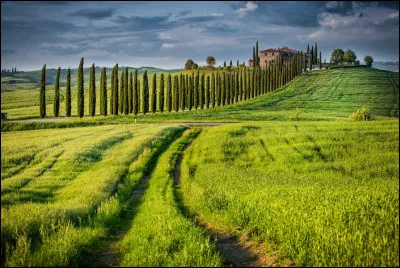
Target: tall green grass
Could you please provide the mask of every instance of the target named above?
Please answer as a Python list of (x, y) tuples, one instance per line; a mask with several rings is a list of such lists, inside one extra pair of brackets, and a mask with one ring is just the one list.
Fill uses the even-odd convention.
[[(91, 127), (62, 130), (44, 130), (21, 132), (2, 133), (1, 231), (2, 261), (6, 266), (76, 265), (81, 255), (90, 248), (92, 244), (107, 235), (108, 229), (118, 217), (122, 209), (121, 204), (140, 178), (142, 170), (150, 159), (147, 155), (155, 150), (164, 142), (171, 142), (176, 135), (183, 131), (184, 127), (168, 126), (131, 126), (125, 125), (116, 127), (112, 126)], [(141, 169), (129, 170), (132, 163), (136, 163)]]
[(399, 121), (382, 121), (378, 122), (278, 122), (228, 125), (205, 129), (186, 152), (182, 167), (182, 192), (184, 202), (199, 219), (223, 231), (236, 230), (238, 234), (247, 233), (250, 239), (276, 245), (282, 257), (288, 257), (293, 260), (296, 266), (399, 266), (399, 260), (399, 153)]
[(122, 254), (119, 266), (222, 266), (222, 257), (216, 252), (215, 245), (211, 243), (209, 238), (203, 229), (197, 227), (181, 213), (174, 195), (174, 180), (171, 175), (171, 173), (176, 163), (177, 155), (181, 153), (185, 144), (189, 142), (194, 133), (190, 129), (184, 133), (183, 137), (172, 144), (166, 153), (161, 156), (153, 173), (152, 172), (148, 187), (143, 197), (129, 232), (119, 244), (119, 247)]

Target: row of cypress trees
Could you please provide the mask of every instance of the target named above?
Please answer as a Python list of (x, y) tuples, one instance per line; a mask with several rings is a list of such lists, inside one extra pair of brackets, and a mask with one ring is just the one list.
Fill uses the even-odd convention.
[[(225, 71), (216, 71), (207, 76), (199, 71), (190, 74), (168, 75), (165, 80), (164, 74), (159, 75), (153, 74), (151, 88), (149, 88), (148, 74), (145, 70), (140, 82), (138, 78), (138, 71), (129, 72), (127, 67), (119, 73), (118, 63), (115, 65), (111, 73), (111, 90), (110, 99), (107, 101), (107, 79), (105, 66), (101, 71), (100, 84), (100, 115), (106, 116), (108, 113), (107, 106), (109, 102), (109, 113), (114, 115), (123, 114), (153, 113), (157, 111), (165, 112), (212, 108), (216, 106), (223, 106), (253, 98), (272, 91), (284, 85), (306, 70), (306, 55), (301, 52), (293, 56), (289, 62), (284, 62), (282, 56), (271, 66), (262, 69), (256, 66), (252, 69)], [(82, 57), (77, 74), (78, 79), (77, 90), (77, 113), (80, 118), (84, 116), (84, 96), (83, 65), (84, 61)], [(89, 115), (95, 116), (96, 105), (95, 67), (93, 63), (90, 69), (89, 90)], [(40, 92), (40, 117), (46, 117), (45, 96), (45, 79), (46, 65), (43, 65)], [(66, 86), (66, 116), (71, 116), (71, 76), (68, 68)], [(59, 84), (60, 68), (58, 68), (55, 89), (54, 112), (55, 117), (59, 116)]]

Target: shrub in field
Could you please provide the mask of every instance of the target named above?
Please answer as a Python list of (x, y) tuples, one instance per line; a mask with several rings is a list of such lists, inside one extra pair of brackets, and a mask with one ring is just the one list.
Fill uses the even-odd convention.
[(364, 106), (356, 112), (352, 114), (351, 114), (349, 118), (356, 121), (370, 121), (374, 119), (373, 115), (371, 113), (367, 107)]
[(299, 119), (300, 115), (304, 112), (302, 110), (297, 107), (294, 113), (290, 116), (290, 120), (293, 121), (299, 121)]

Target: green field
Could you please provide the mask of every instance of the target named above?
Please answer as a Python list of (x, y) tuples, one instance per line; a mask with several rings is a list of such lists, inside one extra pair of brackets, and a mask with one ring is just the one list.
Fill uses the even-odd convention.
[[(138, 115), (102, 116), (78, 118), (74, 115), (71, 121), (47, 123), (2, 123), (1, 142), (1, 229), (2, 266), (219, 266), (228, 265), (287, 266), (399, 266), (399, 74), (370, 68), (344, 68), (303, 74), (274, 92), (253, 99), (228, 106), (204, 110)], [(39, 92), (36, 83), (39, 73), (17, 78), (2, 77), (2, 109), (18, 119), (39, 117)], [(366, 105), (376, 119), (368, 122), (356, 122), (349, 119), (349, 115)], [(178, 122), (234, 122), (219, 126), (188, 127)], [(49, 86), (47, 112), (51, 118), (53, 86)], [(73, 86), (72, 113), (76, 116), (76, 94)], [(64, 101), (62, 96), (60, 112), (64, 117)], [(233, 240), (221, 238), (221, 234), (229, 234)], [(3, 83), (9, 85), (3, 91)]]

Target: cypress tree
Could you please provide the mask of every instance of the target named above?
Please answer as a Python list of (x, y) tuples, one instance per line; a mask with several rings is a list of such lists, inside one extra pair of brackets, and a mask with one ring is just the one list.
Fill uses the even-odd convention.
[(239, 89), (238, 87), (239, 93), (239, 101), (242, 101), (243, 99), (243, 73), (241, 70), (239, 73)]
[(303, 64), (304, 72), (307, 72), (306, 68), (307, 66), (307, 55), (305, 52), (304, 55), (302, 56), (304, 56), (302, 60), (303, 60)]
[(314, 64), (318, 64), (318, 54), (317, 43), (315, 43), (314, 52), (313, 58), (314, 60)]
[(171, 90), (171, 76), (169, 73), (167, 79), (166, 96), (166, 108), (168, 112), (171, 112), (172, 97)]
[(143, 114), (146, 114), (149, 110), (149, 90), (148, 83), (147, 70), (145, 70), (143, 74), (143, 90), (141, 95), (142, 95), (141, 99), (142, 105), (142, 110)]
[(84, 114), (84, 84), (83, 69), (84, 59), (82, 56), (78, 70), (77, 72), (78, 76), (78, 89), (77, 96), (78, 94), (77, 103), (77, 113), (80, 118), (82, 118)]
[(219, 83), (220, 85), (220, 103), (223, 107), (225, 104), (225, 73), (223, 72), (221, 72), (220, 76), (219, 80), (220, 79)]
[(91, 117), (95, 116), (96, 99), (95, 90), (95, 67), (93, 62), (91, 69), (90, 70), (89, 93), (89, 115), (93, 116)]
[(189, 81), (188, 86), (189, 84), (188, 88), (187, 101), (187, 105), (189, 112), (192, 108), (192, 102), (191, 100), (192, 96), (193, 86), (192, 76), (190, 76), (192, 75), (188, 76), (188, 83)]
[(322, 59), (321, 52), (320, 50), (319, 57), (319, 66), (321, 70), (322, 68)]
[(54, 101), (53, 106), (54, 116), (57, 117), (59, 116), (60, 98), (59, 93), (59, 82), (60, 72), (61, 68), (59, 67), (56, 74), (55, 91)]
[(256, 65), (256, 59), (255, 48), (253, 45), (253, 69)]
[(70, 68), (69, 67), (67, 71), (66, 88), (66, 116), (69, 117), (71, 116), (71, 82)]
[(235, 76), (234, 72), (233, 72), (229, 74), (230, 78), (230, 87), (229, 89), (230, 103), (231, 105), (234, 101), (234, 80)]
[(201, 83), (199, 95), (199, 99), (200, 109), (204, 109), (205, 99), (205, 76), (203, 73), (201, 76)]
[(118, 69), (118, 64), (116, 64), (114, 72), (114, 78), (113, 101), (113, 109), (114, 115), (118, 115), (119, 101), (119, 86)]
[(186, 80), (185, 78), (186, 84), (186, 89), (185, 98), (186, 96), (185, 102), (185, 106), (187, 110), (189, 109), (189, 105), (190, 97), (189, 99), (190, 85), (189, 76), (190, 75), (186, 74)]
[(186, 98), (186, 94), (187, 90), (186, 83), (185, 75), (183, 75), (182, 80), (183, 83), (181, 93), (179, 95), (181, 96), (182, 94), (181, 101), (181, 105), (180, 103), (182, 111), (186, 110), (185, 109), (186, 104), (185, 102)]
[(214, 108), (215, 106), (215, 75), (213, 71), (211, 78), (211, 86), (210, 91), (211, 107)]
[(178, 112), (179, 107), (178, 104), (178, 97), (179, 99), (178, 92), (179, 82), (178, 75), (176, 75), (174, 76), (173, 93), (173, 110), (174, 108), (175, 112)]
[(129, 95), (128, 93), (129, 100), (128, 105), (129, 103), (128, 108), (128, 113), (133, 113), (133, 76), (132, 72), (129, 72)]
[(129, 79), (128, 72), (128, 68), (125, 68), (124, 79), (124, 106), (123, 104), (124, 111), (123, 111), (126, 116), (129, 112), (129, 88), (128, 83)]
[(239, 60), (237, 60), (237, 68), (239, 65)]
[(47, 117), (46, 116), (46, 101), (45, 94), (46, 76), (46, 64), (45, 64), (42, 69), (41, 76), (40, 94), (40, 114), (41, 118)]
[(198, 104), (198, 96), (199, 80), (199, 74), (198, 72), (195, 76), (195, 80), (193, 96), (193, 106), (194, 110), (197, 110)]
[(255, 50), (256, 54), (255, 55), (256, 63), (257, 64), (253, 65), (259, 67), (259, 62), (258, 57), (259, 51), (258, 44), (258, 40), (256, 43), (256, 52)]
[(110, 114), (114, 114), (113, 108), (114, 104), (113, 95), (114, 97), (114, 80), (115, 66), (112, 70), (111, 75), (111, 85), (110, 102)]
[(209, 108), (210, 100), (209, 101), (210, 95), (210, 77), (208, 76), (206, 77), (205, 90), (205, 98), (204, 96), (205, 104), (205, 108), (207, 109)]
[(232, 60), (230, 60), (230, 67), (234, 66), (232, 64)]
[(103, 116), (107, 115), (107, 91), (106, 84), (107, 86), (106, 79), (106, 69), (104, 66), (101, 73), (100, 82), (100, 115), (104, 115)]
[(125, 101), (124, 96), (125, 98), (125, 93), (124, 91), (125, 87), (124, 85), (125, 81), (124, 77), (125, 73), (123, 69), (121, 73), (120, 84), (119, 102), (119, 112), (122, 114), (124, 111)]
[(311, 72), (312, 69), (312, 65), (314, 61), (314, 57), (313, 46), (311, 49), (310, 58), (311, 56), (310, 61), (310, 67), (309, 68)]
[(226, 67), (226, 61), (224, 61), (224, 67)]
[(151, 112), (154, 113), (156, 112), (156, 74), (153, 74), (152, 91), (151, 89), (150, 100), (150, 105), (151, 103), (150, 108)]
[(158, 101), (159, 111), (162, 113), (164, 110), (164, 75), (165, 74), (161, 73), (160, 80), (160, 84), (158, 94)]
[(238, 71), (235, 71), (234, 74), (235, 79), (234, 80), (234, 101), (235, 103), (238, 102), (238, 82), (239, 80), (238, 75)]
[(216, 105), (219, 106), (220, 106), (220, 81), (219, 76), (220, 76), (218, 71), (217, 70), (215, 77), (216, 88), (215, 89), (215, 95), (214, 99), (215, 97)]
[(139, 85), (140, 85), (138, 81), (138, 73), (137, 68), (134, 73), (134, 78), (133, 95), (133, 111), (134, 115), (137, 115), (139, 112)]

